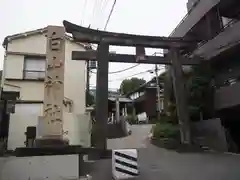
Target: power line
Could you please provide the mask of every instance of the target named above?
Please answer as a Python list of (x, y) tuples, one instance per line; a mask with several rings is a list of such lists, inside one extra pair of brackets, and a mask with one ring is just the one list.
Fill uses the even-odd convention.
[(104, 19), (105, 14), (106, 13), (104, 13), (106, 8), (109, 1), (110, 0), (101, 0), (99, 11), (97, 17), (99, 17), (99, 20), (97, 21), (98, 23), (98, 25), (97, 25), (100, 30), (102, 26), (101, 24), (104, 23), (105, 17)]
[(87, 0), (84, 0), (84, 2), (82, 14), (81, 21), (81, 25), (83, 25), (85, 13), (85, 10), (87, 6)]
[[(115, 79), (117, 80), (116, 81), (124, 79), (128, 79), (127, 78), (142, 74), (149, 72), (153, 72), (154, 70), (155, 69), (150, 69), (145, 71), (144, 71), (128, 76), (123, 78)], [(134, 66), (128, 68), (127, 68), (123, 70), (120, 71), (122, 72), (134, 67)], [(157, 70), (159, 71), (165, 69), (165, 67), (162, 67)], [(109, 74), (119, 73), (119, 71), (114, 72), (108, 73)], [(96, 74), (96, 72), (90, 71), (91, 73)], [(115, 81), (115, 80), (110, 80), (109, 82)], [(139, 64), (135, 65), (136, 66), (141, 64)]]
[(101, 9), (103, 11), (106, 7), (109, 1), (110, 0), (104, 0), (103, 3), (103, 5)]
[[(131, 77), (143, 74), (151, 72), (155, 71), (153, 70), (155, 69), (150, 69), (145, 71), (144, 71), (131, 75), (126, 77), (113, 80), (111, 80), (108, 82), (118, 81), (130, 78)], [(165, 67), (162, 67), (158, 69), (158, 71), (161, 70), (165, 69)]]
[(119, 81), (130, 78), (131, 77), (143, 74), (153, 71), (151, 70), (153, 69), (149, 70), (148, 70), (137, 73), (126, 77), (113, 80), (109, 80), (108, 82)]
[(109, 74), (114, 74), (123, 72), (134, 68), (140, 65), (141, 64), (137, 64), (137, 65), (132, 66), (125, 69), (123, 69), (118, 71), (112, 72), (107, 73)]
[(95, 0), (94, 2), (92, 14), (92, 19), (91, 19), (89, 27), (93, 25), (95, 17), (96, 11), (98, 4), (98, 0)]
[(109, 22), (113, 12), (114, 8), (116, 4), (116, 0), (114, 0), (114, 3), (113, 4), (109, 15), (105, 25), (104, 30), (105, 31)]
[[(134, 68), (140, 65), (141, 64), (137, 64), (137, 65), (132, 66), (125, 69), (119, 70), (117, 71), (107, 73), (109, 74), (114, 74), (123, 72)], [(96, 73), (91, 71), (91, 73), (97, 74)]]
[[(138, 75), (142, 74), (153, 71), (153, 69), (148, 70), (144, 71), (131, 75), (126, 77), (113, 80), (109, 80), (108, 82), (110, 82), (122, 80), (132, 77)], [(90, 71), (95, 74), (97, 73)]]
[(94, 8), (95, 8), (94, 16), (92, 20), (92, 25), (91, 23), (92, 27), (96, 27), (97, 30), (99, 27), (99, 23), (101, 19), (101, 14), (102, 4), (103, 0), (96, 0), (96, 3)]

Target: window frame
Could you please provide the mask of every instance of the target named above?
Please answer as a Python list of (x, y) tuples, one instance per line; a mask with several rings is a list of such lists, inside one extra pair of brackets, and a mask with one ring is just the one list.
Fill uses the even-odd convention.
[[(35, 55), (37, 56), (33, 55), (29, 56), (30, 55), (25, 55), (24, 58), (23, 73), (23, 79), (26, 80), (43, 80), (45, 79), (46, 65), (46, 58), (45, 56)], [(40, 71), (39, 69), (39, 71), (35, 70), (30, 71), (26, 70), (27, 62), (27, 60), (31, 60), (29, 59), (39, 60), (37, 59), (42, 60), (44, 59), (45, 61), (45, 69), (44, 71)], [(36, 72), (40, 73), (44, 73), (44, 75), (45, 76), (41, 77), (40, 76), (35, 78), (30, 78), (26, 76), (26, 72), (33, 72), (34, 74), (34, 72), (38, 73)]]

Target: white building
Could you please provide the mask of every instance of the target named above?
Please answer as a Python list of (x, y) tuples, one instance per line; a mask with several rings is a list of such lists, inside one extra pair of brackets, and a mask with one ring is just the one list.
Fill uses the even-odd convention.
[[(44, 84), (46, 56), (46, 36), (45, 38), (46, 28), (36, 30), (13, 35), (6, 37), (3, 44), (6, 51), (6, 55), (4, 61), (3, 79), (2, 86), (4, 91), (20, 91), (20, 99), (16, 102), (15, 113), (10, 115), (8, 142), (8, 149), (13, 150), (17, 147), (25, 146), (24, 142), (26, 138), (24, 133), (25, 133), (28, 126), (37, 126), (38, 122), (38, 116), (43, 115)], [(85, 73), (86, 75), (85, 61), (77, 61), (71, 60), (71, 51), (85, 51), (88, 45), (73, 42), (70, 36), (66, 35), (65, 38), (65, 70), (64, 93), (65, 100), (64, 102), (66, 110), (64, 116), (64, 129), (70, 141), (70, 144), (79, 144), (89, 146), (90, 141), (88, 135), (89, 129), (89, 120), (86, 120), (85, 109)]]

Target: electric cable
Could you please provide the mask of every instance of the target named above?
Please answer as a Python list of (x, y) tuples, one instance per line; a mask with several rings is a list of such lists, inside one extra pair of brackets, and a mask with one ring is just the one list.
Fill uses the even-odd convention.
[(83, 8), (81, 20), (81, 24), (82, 26), (84, 22), (85, 10), (87, 6), (87, 0), (84, 0)]
[(93, 6), (92, 16), (90, 22), (89, 27), (93, 26), (93, 24), (95, 17), (96, 11), (98, 4), (98, 0), (95, 0)]
[[(107, 73), (109, 74), (114, 74), (123, 72), (134, 68), (140, 65), (141, 64), (136, 64), (138, 65), (134, 65), (125, 69), (120, 70), (112, 72)], [(96, 73), (91, 71), (91, 73), (97, 74)]]
[[(144, 71), (131, 75), (130, 75), (126, 77), (113, 80), (109, 80), (109, 82), (118, 81), (130, 78), (131, 77), (143, 74), (151, 72), (152, 72), (156, 69), (150, 69), (145, 71)], [(158, 71), (165, 69), (165, 67), (161, 67), (163, 68), (159, 68)]]
[(105, 31), (106, 30), (111, 17), (116, 4), (116, 0), (114, 0), (111, 10), (105, 25), (104, 30)]

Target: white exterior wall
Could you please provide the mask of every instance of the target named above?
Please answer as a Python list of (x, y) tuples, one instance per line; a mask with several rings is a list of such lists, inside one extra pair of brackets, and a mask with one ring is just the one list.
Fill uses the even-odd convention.
[[(36, 126), (38, 129), (38, 122), (39, 116), (43, 116), (43, 104), (17, 104), (15, 109), (15, 113), (10, 115), (9, 135), (8, 140), (8, 150), (13, 150), (18, 147), (25, 147), (24, 143), (26, 139), (25, 133), (28, 126)], [(70, 113), (64, 112), (64, 120), (63, 129), (66, 134), (64, 135), (69, 141), (70, 145), (80, 145), (88, 147), (90, 146), (90, 141), (91, 135), (90, 137), (91, 125), (90, 116), (86, 114), (77, 115), (73, 113)]]
[[(71, 52), (75, 50), (79, 51), (84, 50), (83, 46), (74, 43), (66, 39), (65, 66), (64, 96), (73, 101), (73, 113), (65, 113), (64, 117), (64, 130), (69, 131), (68, 135), (71, 144), (79, 144), (89, 146), (88, 137), (90, 141), (90, 134), (83, 134), (86, 130), (84, 128), (90, 121), (90, 117), (82, 115), (85, 113), (85, 77), (86, 72), (85, 69), (85, 61), (75, 61), (71, 60)], [(4, 66), (4, 79), (12, 79), (8, 81), (5, 80), (3, 89), (6, 91), (20, 91), (20, 100), (31, 101), (43, 101), (44, 95), (44, 85), (43, 81), (33, 81), (23, 80), (24, 60), (24, 55), (14, 55), (8, 54)], [(43, 112), (43, 104), (16, 104), (16, 109), (14, 114), (11, 114), (10, 119), (8, 149), (14, 150), (15, 148), (24, 146), (26, 127), (29, 126), (36, 126), (38, 122), (38, 116), (41, 116)], [(8, 51), (11, 52), (30, 53), (39, 54), (45, 54), (46, 50), (46, 38), (44, 34), (37, 34), (39, 35), (26, 36), (28, 37), (12, 40), (8, 45)], [(80, 139), (84, 137), (84, 140)], [(82, 137), (79, 136), (81, 133)]]
[[(75, 61), (71, 60), (71, 52), (75, 50), (84, 51), (83, 46), (79, 45), (68, 40), (66, 40), (65, 65), (65, 87), (64, 85), (65, 97), (66, 97), (74, 101), (74, 113), (80, 114), (85, 112), (85, 73), (86, 75), (85, 66), (85, 61)], [(7, 84), (19, 86), (20, 90), (21, 100), (43, 100), (43, 93), (44, 91), (43, 86), (43, 82), (35, 81), (18, 81), (23, 78), (24, 62), (24, 55), (13, 55), (9, 54), (6, 59), (4, 67), (5, 67), (4, 72), (5, 79), (18, 79), (17, 81), (5, 81)], [(45, 54), (46, 50), (46, 38), (43, 33), (38, 35), (35, 35), (24, 38), (17, 39), (12, 41), (8, 44), (8, 51), (11, 52), (32, 53), (39, 54)], [(7, 86), (4, 86), (4, 90), (7, 90)]]
[(71, 55), (72, 51), (79, 51), (84, 50), (83, 47), (69, 41), (65, 41), (67, 42), (65, 48), (66, 49), (65, 56), (65, 70), (64, 91), (65, 97), (66, 97), (74, 101), (74, 105), (73, 109), (74, 113), (79, 114), (81, 114), (85, 112), (85, 91), (86, 85), (85, 76), (86, 72), (85, 70), (86, 64), (85, 66), (85, 61), (77, 61), (71, 60)]

